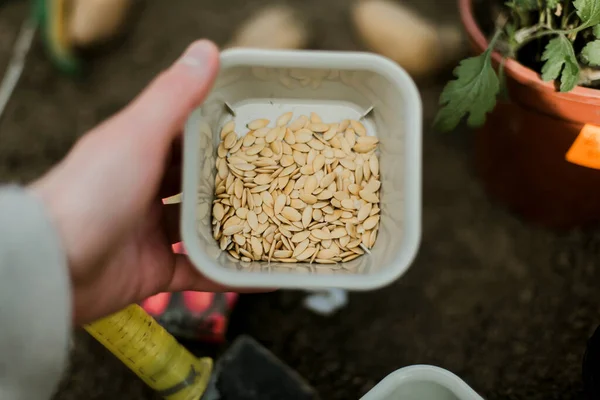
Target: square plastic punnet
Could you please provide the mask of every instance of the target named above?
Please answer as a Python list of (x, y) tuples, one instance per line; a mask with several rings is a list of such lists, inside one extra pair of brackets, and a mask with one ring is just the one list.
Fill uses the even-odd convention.
[[(318, 51), (290, 51), (247, 49), (233, 49), (222, 52), (220, 74), (212, 91), (202, 106), (192, 113), (185, 126), (181, 234), (188, 256), (198, 270), (212, 280), (233, 287), (256, 288), (341, 288), (359, 290), (375, 289), (393, 281), (406, 272), (417, 253), (421, 237), (422, 113), (421, 100), (416, 86), (407, 73), (391, 60), (371, 53)], [(326, 122), (336, 122), (345, 119), (358, 119), (366, 126), (369, 135), (378, 136), (381, 186), (380, 201), (381, 215), (378, 238), (370, 252), (351, 261), (335, 264), (243, 262), (222, 251), (213, 237), (212, 210), (216, 169), (215, 164), (220, 131), (224, 124), (233, 119), (239, 136), (247, 132), (246, 124), (254, 119), (267, 118), (274, 122), (279, 115), (293, 110), (294, 118), (316, 112)]]

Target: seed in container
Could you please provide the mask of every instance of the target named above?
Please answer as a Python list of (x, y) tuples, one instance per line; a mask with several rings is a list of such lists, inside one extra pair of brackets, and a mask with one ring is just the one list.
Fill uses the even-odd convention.
[(244, 261), (329, 264), (351, 261), (364, 254), (375, 245), (380, 222), (379, 200), (381, 187), (379, 161), (377, 153), (379, 141), (375, 136), (368, 136), (368, 129), (358, 120), (345, 120), (327, 123), (315, 112), (293, 118), (293, 112), (286, 112), (273, 121), (263, 117), (245, 124), (248, 130), (241, 136), (235, 131), (236, 124), (232, 121), (225, 123), (220, 134), (221, 142), (217, 150), (215, 190), (212, 212), (213, 235), (220, 248), (235, 258)]

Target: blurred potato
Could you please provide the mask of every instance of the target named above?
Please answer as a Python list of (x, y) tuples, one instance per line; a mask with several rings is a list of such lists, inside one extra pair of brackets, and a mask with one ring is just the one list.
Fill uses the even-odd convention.
[(267, 6), (253, 15), (244, 23), (239, 28), (235, 33), (232, 39), (225, 47), (246, 47), (272, 49), (301, 49), (307, 46), (308, 42), (308, 33), (304, 24), (298, 17), (294, 10), (288, 7), (282, 6)]
[(85, 47), (102, 42), (110, 39), (120, 32), (131, 5), (131, 0), (73, 0), (72, 9), (69, 24), (69, 34), (74, 44), (81, 47)]
[(448, 26), (439, 27), (422, 17), (406, 6), (386, 0), (364, 0), (356, 3), (352, 10), (353, 23), (358, 35), (369, 50), (385, 56), (395, 61), (414, 77), (419, 78), (430, 75), (458, 59), (464, 48), (464, 40), (460, 27)]

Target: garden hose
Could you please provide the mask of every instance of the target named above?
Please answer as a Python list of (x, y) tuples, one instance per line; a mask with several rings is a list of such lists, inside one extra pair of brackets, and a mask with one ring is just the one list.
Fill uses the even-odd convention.
[(167, 400), (199, 400), (206, 390), (212, 369), (212, 358), (196, 358), (187, 350), (153, 318), (137, 305), (131, 305), (121, 311), (84, 327), (88, 332), (119, 359), (150, 387)]

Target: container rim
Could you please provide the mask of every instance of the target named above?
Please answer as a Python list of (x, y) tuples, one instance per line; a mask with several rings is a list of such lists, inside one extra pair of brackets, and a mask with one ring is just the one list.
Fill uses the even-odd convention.
[(298, 274), (283, 283), (281, 278), (289, 274), (273, 272), (268, 274), (239, 272), (223, 268), (210, 259), (198, 246), (196, 219), (186, 219), (185, 215), (194, 215), (197, 201), (196, 188), (199, 177), (199, 170), (187, 167), (197, 156), (197, 149), (199, 145), (199, 135), (192, 130), (195, 112), (190, 115), (185, 125), (183, 155), (184, 167), (181, 221), (181, 236), (189, 258), (198, 270), (211, 280), (230, 287), (303, 289), (337, 287), (352, 290), (370, 290), (382, 287), (394, 281), (406, 272), (416, 257), (421, 240), (422, 186), (422, 101), (416, 85), (408, 73), (397, 64), (386, 57), (370, 53), (361, 52), (300, 50), (271, 50), (242, 48), (225, 50), (221, 54), (221, 70), (237, 66), (256, 66), (276, 68), (315, 68), (350, 70), (366, 70), (382, 75), (395, 85), (406, 97), (403, 113), (406, 117), (404, 125), (405, 132), (404, 183), (404, 202), (403, 206), (404, 228), (399, 254), (392, 266), (368, 275), (328, 275)]
[(404, 384), (415, 382), (426, 382), (433, 383), (448, 389), (461, 400), (484, 400), (481, 396), (457, 375), (445, 369), (430, 365), (412, 365), (397, 370), (389, 374), (366, 394), (360, 400), (380, 400), (388, 398), (396, 388)]

